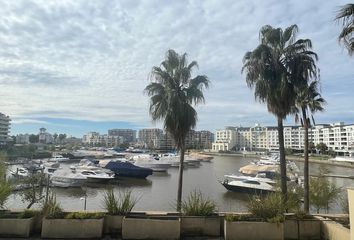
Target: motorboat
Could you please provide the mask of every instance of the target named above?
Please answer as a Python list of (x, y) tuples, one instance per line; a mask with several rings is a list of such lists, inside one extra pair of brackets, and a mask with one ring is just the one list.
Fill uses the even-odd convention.
[(25, 177), (29, 176), (29, 172), (28, 169), (20, 167), (21, 168), (16, 168), (16, 170), (10, 170), (10, 172), (13, 176), (18, 177)]
[(251, 180), (262, 181), (272, 185), (275, 185), (276, 183), (275, 178), (276, 174), (275, 172), (267, 171), (260, 171), (262, 172), (258, 172), (258, 173), (255, 177), (242, 175), (238, 175), (234, 174), (224, 175), (225, 180), (226, 179), (235, 180)]
[(55, 171), (50, 177), (51, 185), (55, 187), (66, 187), (64, 188), (71, 187), (79, 187), (85, 184), (87, 180), (87, 176), (84, 175), (78, 172), (73, 172), (70, 170), (65, 169), (67, 170), (62, 169), (62, 170)]
[(197, 159), (189, 156), (185, 156), (184, 162), (186, 163), (188, 167), (199, 167), (201, 165), (200, 160)]
[(200, 153), (193, 152), (188, 155), (202, 162), (211, 162), (211, 161), (213, 158), (213, 156), (210, 156)]
[(139, 167), (147, 168), (151, 169), (155, 172), (166, 172), (171, 166), (171, 164), (157, 160), (156, 160), (154, 156), (143, 154), (145, 155), (138, 155), (133, 157), (134, 165), (138, 166)]
[(60, 164), (59, 162), (45, 162), (41, 165), (43, 165), (45, 171), (49, 174), (50, 174), (57, 170), (58, 168), (59, 170)]
[(105, 182), (114, 179), (114, 175), (112, 171), (112, 173), (108, 173), (104, 171), (98, 170), (84, 170), (80, 171), (79, 169), (78, 173), (80, 173), (85, 176), (86, 176), (87, 180), (87, 182), (94, 182), (96, 183), (101, 182)]
[(48, 159), (48, 162), (60, 162), (58, 163), (62, 162), (66, 162), (70, 161), (70, 159), (66, 157), (61, 156), (63, 155), (57, 154), (55, 155), (51, 158)]
[(268, 193), (273, 192), (275, 191), (274, 187), (270, 184), (264, 181), (259, 180), (255, 179), (233, 180), (226, 179), (220, 183), (228, 190), (235, 192), (247, 193), (252, 194), (264, 194)]
[(145, 178), (153, 173), (152, 169), (137, 166), (132, 163), (127, 161), (124, 159), (113, 159), (111, 160), (101, 160), (99, 164), (100, 166), (110, 170), (114, 172), (116, 177), (122, 176), (123, 177), (144, 178)]

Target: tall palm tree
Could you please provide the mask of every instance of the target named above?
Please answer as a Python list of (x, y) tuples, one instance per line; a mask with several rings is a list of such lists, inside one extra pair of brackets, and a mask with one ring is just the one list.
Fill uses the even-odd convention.
[(342, 42), (347, 49), (349, 53), (351, 56), (354, 52), (354, 4), (345, 4), (347, 5), (342, 6), (340, 10), (338, 12), (335, 19), (342, 22), (343, 28), (338, 38), (339, 41)]
[(150, 96), (150, 114), (153, 121), (162, 120), (166, 131), (171, 134), (180, 153), (179, 177), (177, 199), (177, 211), (180, 211), (182, 195), (183, 171), (183, 166), (185, 150), (185, 139), (188, 132), (196, 126), (197, 118), (197, 111), (192, 107), (205, 101), (203, 93), (204, 88), (208, 88), (209, 84), (208, 78), (202, 74), (192, 78), (192, 70), (199, 66), (195, 60), (188, 64), (186, 53), (180, 55), (173, 50), (168, 50), (165, 59), (160, 66), (153, 67), (152, 72), (153, 81), (145, 89), (146, 93)]
[(305, 69), (315, 69), (315, 59), (317, 59), (317, 55), (311, 51), (312, 45), (310, 39), (302, 39), (296, 40), (298, 29), (297, 25), (292, 25), (284, 30), (280, 28), (276, 28), (266, 25), (261, 28), (259, 36), (260, 40), (260, 44), (252, 51), (246, 53), (243, 60), (243, 64), (242, 72), (246, 72), (246, 81), (249, 88), (254, 89), (254, 93), (256, 100), (266, 104), (268, 111), (276, 116), (278, 125), (278, 135), (280, 158), (281, 189), (284, 197), (285, 202), (287, 199), (286, 164), (284, 143), (283, 120), (291, 113), (295, 103), (296, 95), (295, 86), (302, 84), (311, 76), (316, 73), (312, 71), (305, 71)]
[(311, 125), (311, 117), (314, 125), (315, 124), (313, 116), (315, 112), (324, 110), (323, 106), (326, 102), (321, 96), (318, 85), (319, 85), (319, 80), (314, 80), (306, 84), (298, 87), (297, 91), (296, 106), (295, 121), (300, 122), (303, 127), (305, 132), (304, 145), (304, 206), (304, 210), (307, 214), (309, 211), (309, 166), (308, 157), (309, 145), (308, 130)]

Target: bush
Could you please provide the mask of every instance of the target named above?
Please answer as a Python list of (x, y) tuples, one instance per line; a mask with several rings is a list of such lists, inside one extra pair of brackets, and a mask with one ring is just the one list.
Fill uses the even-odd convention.
[(25, 210), (18, 215), (18, 218), (23, 219), (31, 218), (36, 216), (40, 214), (40, 212), (39, 211), (26, 209), (27, 210)]
[(216, 206), (215, 202), (209, 199), (203, 197), (202, 193), (199, 191), (193, 190), (189, 195), (187, 199), (182, 201), (181, 205), (181, 209), (183, 214), (189, 216), (209, 216), (214, 214), (216, 210)]
[(82, 212), (71, 212), (73, 213), (69, 213), (63, 218), (68, 219), (100, 219), (104, 217), (104, 213), (98, 213)]
[(118, 196), (115, 195), (113, 189), (110, 189), (105, 192), (103, 203), (104, 207), (110, 215), (125, 215), (132, 211), (138, 200), (134, 197), (132, 195), (132, 191), (129, 191), (119, 192)]
[(57, 197), (53, 194), (52, 194), (48, 196), (48, 201), (43, 204), (41, 212), (46, 218), (53, 219), (63, 218), (65, 215), (59, 203), (57, 203), (56, 198)]
[(0, 158), (0, 210), (3, 209), (6, 202), (11, 193), (11, 186), (7, 180), (5, 175), (6, 173), (6, 167), (3, 161)]
[(282, 195), (279, 193), (271, 193), (262, 198), (258, 197), (260, 196), (255, 196), (251, 198), (247, 205), (249, 211), (253, 216), (254, 217), (262, 219), (263, 221), (272, 222), (282, 222), (284, 219), (283, 214), (285, 211), (286, 207), (283, 203)]

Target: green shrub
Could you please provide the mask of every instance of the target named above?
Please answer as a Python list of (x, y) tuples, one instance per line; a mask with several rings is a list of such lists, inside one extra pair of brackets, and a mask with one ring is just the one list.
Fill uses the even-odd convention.
[(263, 221), (263, 219), (261, 219), (257, 218), (252, 215), (248, 214), (229, 214), (225, 215), (225, 220), (228, 221), (232, 222), (237, 221)]
[(132, 191), (127, 191), (119, 192), (118, 196), (115, 195), (113, 189), (108, 189), (105, 193), (103, 201), (104, 207), (110, 215), (125, 215), (132, 211), (138, 200), (134, 197), (132, 195)]
[(209, 216), (214, 214), (216, 210), (216, 206), (215, 202), (209, 199), (204, 197), (200, 191), (193, 190), (189, 195), (187, 199), (182, 201), (181, 206), (181, 210), (184, 215), (191, 216)]
[(31, 218), (36, 216), (39, 215), (40, 212), (35, 210), (26, 209), (18, 215), (18, 218), (23, 219)]
[(104, 217), (104, 213), (99, 213), (81, 212), (74, 212), (66, 214), (64, 218), (67, 219), (100, 219)]
[(59, 203), (57, 203), (56, 198), (57, 197), (53, 194), (52, 194), (48, 196), (48, 201), (43, 204), (41, 212), (46, 218), (52, 219), (56, 219), (63, 218), (65, 215)]
[(271, 193), (265, 196), (266, 197), (261, 198), (258, 196), (251, 198), (247, 205), (249, 211), (254, 217), (262, 219), (269, 222), (273, 222), (278, 219), (281, 223), (283, 220), (283, 214), (285, 211), (285, 207), (283, 203), (282, 195), (279, 193)]

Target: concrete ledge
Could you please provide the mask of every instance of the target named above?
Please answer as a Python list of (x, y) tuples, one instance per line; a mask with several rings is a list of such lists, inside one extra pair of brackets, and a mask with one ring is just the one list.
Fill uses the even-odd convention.
[(44, 218), (42, 223), (42, 227), (41, 238), (72, 238), (74, 239), (79, 238), (102, 238), (103, 223), (104, 219), (48, 219)]
[(125, 239), (176, 239), (180, 239), (180, 219), (177, 217), (147, 217), (127, 216), (129, 217), (124, 217), (122, 225), (122, 238)]
[(10, 219), (0, 219), (0, 236), (3, 237), (21, 237), (28, 238), (32, 232), (34, 220), (34, 217), (26, 219), (24, 219), (8, 218)]
[(350, 240), (350, 229), (349, 229), (334, 221), (321, 217), (315, 217), (321, 221), (321, 239), (328, 240)]
[(122, 223), (124, 216), (114, 215), (106, 215), (104, 218), (104, 223), (103, 232), (106, 234), (112, 234), (116, 235), (121, 234), (122, 230)]
[(319, 219), (314, 218), (312, 219), (305, 219), (301, 220), (293, 219), (286, 219), (284, 223), (284, 238), (288, 240), (303, 239), (320, 240), (321, 238), (321, 223)]
[(259, 222), (241, 221), (237, 221), (231, 222), (225, 220), (224, 225), (224, 239), (227, 240), (284, 240), (284, 230), (283, 223), (275, 223)]
[(221, 217), (217, 216), (204, 217), (200, 216), (185, 216), (181, 217), (181, 235), (184, 236), (220, 236), (220, 221)]

